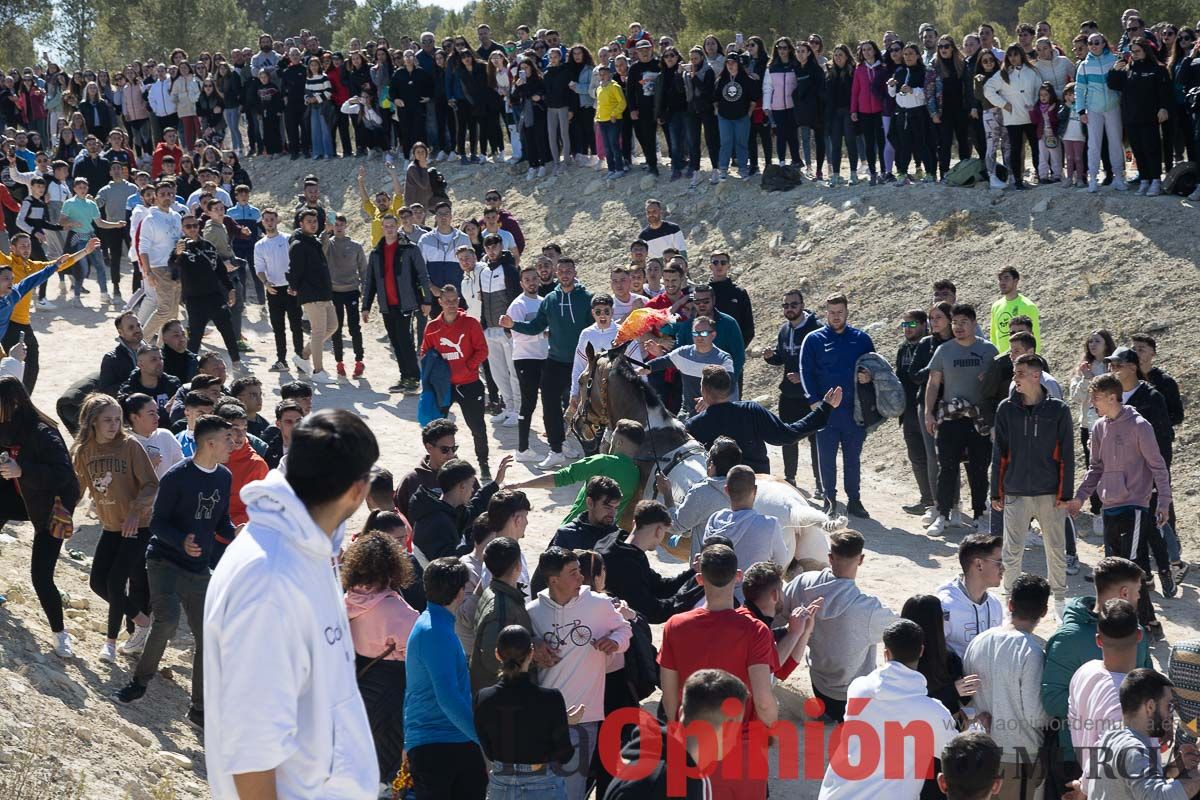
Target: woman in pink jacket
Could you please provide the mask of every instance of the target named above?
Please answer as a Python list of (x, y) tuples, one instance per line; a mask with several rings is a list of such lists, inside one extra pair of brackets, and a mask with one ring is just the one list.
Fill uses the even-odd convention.
[(883, 119), (884, 99), (887, 95), (886, 83), (888, 72), (881, 61), (879, 48), (873, 40), (860, 42), (857, 53), (857, 64), (853, 78), (851, 94), (851, 120), (856, 123), (864, 138), (870, 175), (869, 183), (873, 186), (879, 183), (877, 167), (883, 163), (884, 139)]
[(419, 614), (399, 595), (399, 590), (414, 582), (414, 570), (400, 543), (385, 532), (371, 531), (359, 537), (344, 552), (340, 569), (351, 635), (355, 651), (359, 687), (373, 734), (380, 772), (385, 782), (389, 782), (399, 769), (403, 750), (403, 708), (406, 683), (405, 663), (407, 639)]

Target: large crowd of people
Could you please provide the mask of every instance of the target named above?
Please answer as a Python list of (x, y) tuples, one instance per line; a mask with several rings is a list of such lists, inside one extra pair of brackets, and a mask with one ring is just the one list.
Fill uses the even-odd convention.
[[(1166, 672), (1155, 672), (1148, 647), (1165, 636), (1151, 595), (1174, 598), (1187, 572), (1171, 490), (1172, 441), (1185, 413), (1178, 383), (1158, 365), (1154, 337), (1079, 330), (1082, 357), (1051, 374), (1033, 278), (1008, 265), (996, 274), (997, 299), (966, 302), (948, 276), (913, 300), (887, 343), (850, 324), (851, 298), (837, 292), (810, 306), (800, 288), (754, 298), (732, 278), (733, 254), (697, 252), (654, 197), (607, 287), (587, 288), (559, 243), (530, 241), (497, 188), (453, 204), (436, 162), (524, 161), (531, 179), (575, 165), (623, 176), (635, 161), (657, 176), (661, 133), (674, 179), (698, 177), (704, 140), (714, 182), (789, 158), (810, 180), (877, 184), (946, 180), (953, 163), (980, 153), (993, 187), (1025, 188), (1024, 145), (1030, 145), (1030, 180), (1158, 194), (1174, 161), (1193, 170), (1200, 143), (1200, 51), (1193, 28), (1147, 23), (1130, 8), (1115, 47), (1091, 20), (1060, 45), (1047, 23), (1019, 26), (1007, 50), (987, 23), (958, 41), (925, 23), (910, 44), (893, 32), (824, 54), (822, 37), (704, 41), (688, 51), (638, 25), (595, 51), (522, 25), (511, 43), (432, 36), (352, 43), (332, 53), (310, 34), (194, 58), (181, 50), (110, 73), (31, 65), (0, 86), (4, 228), (0, 252), (0, 503), (3, 519), (33, 523), (31, 579), (61, 659), (77, 657), (53, 574), (86, 497), (102, 531), (90, 564), (90, 588), (108, 606), (101, 662), (135, 664), (113, 700), (128, 705), (144, 698), (183, 615), (194, 638), (188, 720), (206, 733), (206, 770), (214, 797), (497, 798), (639, 798), (686, 797), (766, 798), (765, 728), (782, 724), (773, 684), (807, 669), (813, 719), (870, 727), (884, 742), (890, 726), (926, 725), (933, 740), (886, 763), (857, 737), (837, 737), (822, 760), (821, 800), (868, 797), (980, 800), (991, 797), (1183, 799), (1197, 793), (1200, 640), (1174, 642)], [(778, 519), (755, 509), (759, 491), (773, 473), (798, 488), (799, 440), (809, 438), (813, 477), (804, 494), (831, 519), (870, 520), (860, 461), (866, 436), (891, 419), (901, 430), (917, 496), (901, 508), (932, 539), (955, 536), (960, 574), (892, 609), (857, 584), (871, 541), (833, 523), (824, 563), (794, 562)], [(34, 322), (56, 272), (62, 297), (79, 306), (93, 278), (116, 331), (114, 348), (56, 402), (63, 429), (32, 402), (40, 361)], [(379, 464), (380, 445), (365, 418), (337, 406), (337, 385), (366, 373), (364, 335), (376, 307), (397, 367), (391, 392), (417, 396), (423, 459), (398, 479)], [(391, 189), (370, 194), (358, 167), (359, 208), (327, 208), (316, 175), (287, 207), (253, 206), (251, 173), (282, 152), (297, 160), (385, 154)], [(643, 418), (607, 419), (605, 435), (581, 440), (579, 421), (594, 419), (596, 360), (607, 353), (610, 369), (644, 393)], [(681, 425), (703, 451), (707, 474), (678, 496), (669, 479), (644, 465), (662, 429)], [(542, 552), (529, 550), (530, 490), (573, 486), (579, 494)], [(748, 358), (779, 369), (778, 413), (741, 398)], [(1096, 596), (1069, 596), (1068, 577), (1081, 573), (1077, 537), (1102, 536), (1104, 557), (1088, 568)], [(246, 305), (258, 303), (269, 321), (275, 352), (260, 359), (242, 333)], [(679, 536), (690, 538), (690, 558), (669, 575), (648, 556)], [(770, 344), (751, 351), (762, 302), (780, 302), (779, 329)], [(656, 711), (604, 735), (605, 721), (662, 691)], [(487, 420), (518, 433), (514, 452), (492, 455)], [(283, 376), (273, 410), (250, 359)], [(1046, 577), (1021, 571), (1025, 550), (1045, 550)], [(346, 523), (365, 503), (372, 512), (359, 532), (347, 534)], [(1059, 627), (1047, 642), (1033, 634), (1048, 613)], [(514, 459), (535, 474), (520, 483), (507, 477)], [(358, 214), (370, 225), (367, 242), (349, 234)], [(226, 354), (202, 349), (211, 324)], [(782, 472), (774, 472), (766, 444), (782, 446)], [(531, 424), (540, 403), (543, 443)]]

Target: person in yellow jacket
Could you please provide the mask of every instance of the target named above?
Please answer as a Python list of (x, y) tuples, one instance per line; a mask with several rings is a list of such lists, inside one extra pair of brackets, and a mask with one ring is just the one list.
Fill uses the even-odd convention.
[(1006, 265), (998, 272), (998, 283), (1002, 296), (991, 305), (990, 340), (1002, 354), (1008, 351), (1009, 323), (1013, 317), (1024, 315), (1029, 317), (1032, 322), (1032, 333), (1040, 350), (1041, 344), (1039, 312), (1037, 306), (1018, 291), (1020, 275), (1016, 267)]
[(392, 195), (382, 190), (376, 193), (373, 198), (367, 192), (365, 183), (366, 175), (366, 167), (360, 167), (358, 171), (358, 189), (362, 205), (362, 211), (371, 224), (371, 245), (365, 249), (369, 251), (375, 247), (383, 237), (381, 219), (386, 215), (396, 215), (403, 206), (403, 188), (398, 176), (395, 164), (389, 162), (384, 165), (390, 173), (393, 189)]
[(600, 85), (596, 97), (596, 113), (595, 118), (601, 129), (608, 171), (607, 178), (613, 179), (628, 173), (628, 166), (623, 161), (620, 140), (622, 118), (627, 105), (623, 90), (612, 78), (611, 68), (603, 64), (597, 68)]
[(45, 282), (56, 272), (62, 272), (99, 247), (99, 240), (92, 237), (80, 251), (73, 254), (65, 254), (52, 261), (36, 261), (31, 259), (32, 246), (30, 234), (18, 233), (11, 238), (11, 256), (0, 252), (0, 343), (8, 351), (20, 340), (22, 332), (25, 336), (26, 354), (23, 381), (27, 391), (32, 395), (39, 373), (38, 344), (30, 320), (30, 292)]

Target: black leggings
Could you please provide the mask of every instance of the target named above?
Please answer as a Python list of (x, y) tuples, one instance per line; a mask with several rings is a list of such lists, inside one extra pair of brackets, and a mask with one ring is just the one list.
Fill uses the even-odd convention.
[(360, 321), (359, 300), (361, 294), (357, 291), (346, 292), (334, 291), (332, 298), (338, 325), (332, 337), (332, 346), (336, 362), (342, 362), (344, 353), (343, 340), (343, 326), (348, 322), (349, 331), (356, 362), (361, 362), (364, 357), (363, 342)]
[(761, 145), (765, 166), (770, 166), (772, 162), (772, 153), (773, 149), (772, 136), (770, 125), (765, 121), (759, 123), (751, 122), (748, 145), (750, 169), (759, 169), (758, 157), (759, 146)]
[[(477, 380), (471, 383), (452, 386), (451, 402), (459, 405), (465, 422), (472, 435), (478, 466), (481, 472), (489, 474), (488, 461), (489, 450), (484, 419), (484, 387), (481, 381)], [(448, 412), (448, 406), (443, 412)]]
[(882, 121), (882, 114), (858, 112), (858, 124), (863, 134), (865, 149), (864, 155), (869, 167), (869, 172), (873, 175), (877, 174), (877, 165), (881, 168), (884, 162), (883, 155), (885, 143)]
[(582, 106), (576, 110), (570, 125), (572, 155), (595, 155), (597, 152), (594, 126), (595, 108)]
[[(109, 266), (111, 285), (114, 293), (119, 292), (120, 275), (122, 262), (121, 258), (124, 242), (124, 229), (100, 229), (98, 233), (101, 244), (101, 251)], [(139, 270), (134, 270), (134, 275), (138, 274)]]
[(561, 452), (565, 437), (564, 412), (569, 392), (572, 364), (548, 359), (543, 364), (541, 380), (541, 389), (543, 409), (543, 419), (549, 446), (553, 452)]
[[(941, 123), (935, 124), (937, 139), (938, 163), (941, 177), (945, 177), (950, 167), (952, 152), (952, 146), (957, 140), (959, 159), (967, 159), (970, 155), (970, 143), (968, 135), (968, 125), (965, 111), (961, 111), (952, 115), (943, 115)], [(1037, 159), (1034, 155), (1034, 166), (1036, 167)]]
[(514, 361), (520, 389), (520, 403), (518, 429), (518, 450), (523, 451), (529, 448), (530, 431), (532, 414), (537, 407), (539, 391), (545, 361), (540, 359), (519, 359)]
[(123, 620), (127, 618), (132, 621), (136, 616), (150, 612), (149, 590), (145, 567), (145, 554), (150, 535), (150, 528), (139, 528), (135, 537), (123, 537), (120, 531), (104, 530), (95, 550), (89, 584), (92, 590), (109, 604), (106, 637), (114, 640), (120, 631)]
[[(1079, 431), (1085, 469), (1090, 468), (1090, 451), (1089, 447), (1090, 433), (1089, 428), (1081, 427)], [(1092, 514), (1097, 515), (1101, 513), (1101, 503), (1097, 493), (1094, 492), (1089, 499), (1089, 506)]]
[(22, 381), (28, 394), (32, 396), (40, 370), (39, 356), (40, 352), (39, 344), (33, 328), (29, 325), (10, 321), (9, 326), (2, 340), (3, 347), (8, 351), (19, 342), (21, 333), (25, 334), (26, 357)]
[(711, 167), (715, 169), (719, 159), (719, 128), (715, 114), (710, 113), (702, 115), (688, 112), (687, 118), (690, 131), (690, 138), (689, 167), (694, 171), (700, 170), (701, 146), (701, 132), (703, 131), (704, 144), (707, 149)]
[[(40, 524), (35, 524), (30, 569), (32, 585), (49, 623), (52, 632), (57, 633), (64, 630), (62, 597), (54, 581), (54, 575), (63, 540), (55, 538)], [(29, 516), (24, 500), (17, 491), (15, 481), (2, 481), (0, 487), (0, 528), (4, 522), (16, 520), (27, 521)]]
[(457, 122), (457, 151), (460, 156), (468, 154), (466, 147), (469, 139), (470, 153), (472, 157), (478, 153), (479, 129), (479, 121), (474, 115), (472, 107), (463, 101), (459, 101), (455, 114)]
[(493, 155), (502, 154), (505, 146), (503, 132), (503, 126), (500, 112), (485, 112), (484, 116), (479, 120), (480, 132), (480, 154), (485, 155), (489, 154)]
[(195, 353), (200, 352), (200, 347), (207, 323), (211, 320), (222, 337), (231, 361), (237, 364), (240, 360), (240, 353), (237, 346), (237, 339), (234, 333), (230, 310), (226, 303), (227, 298), (219, 293), (211, 293), (187, 298), (184, 302), (188, 320), (188, 351)]
[(287, 330), (290, 326), (294, 354), (300, 355), (303, 350), (302, 312), (296, 297), (289, 294), (286, 286), (274, 287), (274, 293), (268, 293), (266, 297), (270, 322), (275, 337), (277, 360), (283, 363), (287, 354)]
[(1009, 136), (1012, 164), (1008, 165), (1015, 185), (1024, 186), (1024, 155), (1023, 138), (1028, 140), (1031, 157), (1031, 163), (1036, 171), (1038, 160), (1038, 144), (1035, 124), (1011, 125), (1005, 126)]
[(793, 109), (771, 111), (775, 127), (776, 152), (779, 163), (783, 162), (788, 151), (790, 151), (792, 162), (799, 165), (802, 161), (799, 139), (799, 132)]

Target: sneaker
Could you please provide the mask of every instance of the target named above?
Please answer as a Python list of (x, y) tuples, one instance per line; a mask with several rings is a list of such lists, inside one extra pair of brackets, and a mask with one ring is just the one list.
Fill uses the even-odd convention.
[(902, 510), (906, 513), (912, 515), (920, 515), (924, 514), (927, 508), (926, 504), (922, 502), (918, 502), (916, 503), (908, 504), (902, 506)]
[(135, 680), (131, 680), (128, 684), (116, 692), (112, 695), (114, 699), (122, 703), (131, 703), (142, 698), (146, 692), (146, 687)]
[(65, 630), (58, 632), (55, 637), (54, 653), (62, 659), (74, 658), (75, 656), (70, 635)]
[(715, 185), (719, 183), (720, 179), (720, 174), (718, 171), (714, 171), (710, 177), (710, 184)]
[(243, 353), (252, 352), (253, 349), (249, 342), (243, 338), (237, 341), (236, 346), (239, 352)]
[(132, 656), (140, 655), (144, 649), (151, 627), (150, 625), (142, 626), (138, 625), (131, 636), (119, 646), (118, 651), (121, 655)]
[(525, 450), (519, 450), (515, 455), (515, 460), (522, 463), (534, 463), (538, 462), (539, 458), (538, 454), (530, 448)]
[(526, 180), (530, 181), (534, 180), (537, 175), (537, 170), (531, 166), (527, 171), (526, 176)]
[(493, 417), (502, 417), (505, 413), (504, 405), (500, 400), (491, 400), (488, 404), (488, 413)]
[(1190, 565), (1186, 562), (1181, 561), (1171, 562), (1170, 568), (1172, 580), (1177, 585), (1181, 584), (1184, 578), (1188, 573), (1190, 569)]
[(400, 393), (406, 391), (405, 386), (403, 382), (399, 382), (388, 387), (388, 393)]
[(1088, 193), (1097, 193), (1099, 190), (1099, 186), (1098, 182), (1096, 178), (1090, 178), (1088, 181), (1087, 186), (1085, 191)]
[(584, 457), (583, 449), (573, 437), (568, 437), (564, 442), (562, 450), (563, 455), (569, 460), (574, 460)]
[(337, 375), (343, 377), (347, 376), (347, 373), (344, 362), (338, 361), (336, 364), (336, 369)]
[(337, 378), (324, 370), (320, 370), (313, 373), (311, 377), (312, 381), (323, 385), (334, 385), (338, 383)]
[(1200, 202), (1200, 187), (1198, 187), (1192, 194), (1188, 195), (1187, 200), (1194, 202)]
[(546, 169), (544, 165), (539, 167), (536, 174), (538, 178), (544, 178), (546, 175)]
[(1161, 195), (1162, 192), (1161, 181), (1156, 179), (1150, 182), (1150, 186), (1146, 192), (1146, 196), (1153, 197)]
[(1127, 184), (1124, 180), (1118, 178), (1114, 178), (1112, 184), (1114, 190), (1121, 192), (1125, 192), (1129, 188)]
[(402, 391), (409, 392), (416, 391), (421, 388), (421, 384), (419, 378), (403, 378), (399, 384)]
[(365, 364), (360, 360), (356, 360), (354, 366), (352, 376), (355, 378), (361, 378), (365, 371)]
[(309, 361), (298, 354), (293, 354), (292, 360), (296, 367), (302, 374), (309, 375), (313, 374), (313, 368)]
[(106, 292), (102, 292), (100, 296), (101, 302), (106, 305), (111, 304), (112, 300), (111, 296)]
[(519, 414), (516, 412), (508, 412), (503, 419), (502, 426), (505, 427), (516, 427), (519, 423)]
[(77, 297), (72, 298), (68, 305), (73, 308), (80, 309), (84, 308), (84, 304), (81, 297), (75, 296)]
[(857, 173), (851, 173), (847, 182), (851, 186), (858, 185), (859, 181)]
[(822, 489), (818, 487), (814, 491), (809, 502), (814, 505), (823, 507), (825, 498)]
[(187, 721), (202, 730), (204, 729), (204, 716), (203, 711), (192, 706), (190, 706), (186, 716)]
[(1160, 587), (1161, 593), (1164, 598), (1172, 598), (1176, 596), (1177, 592), (1177, 586), (1169, 569), (1159, 571)]
[(949, 524), (945, 516), (938, 515), (935, 519), (926, 529), (926, 534), (932, 536), (942, 536)]
[(990, 515), (986, 512), (974, 518), (973, 523), (968, 526), (981, 533), (990, 533)]
[(537, 467), (544, 470), (555, 469), (568, 463), (566, 457), (563, 453), (551, 451), (542, 461), (537, 464)]
[(115, 663), (117, 660), (117, 651), (115, 643), (107, 640), (102, 647), (99, 656), (99, 660), (106, 663)]
[(991, 189), (1002, 190), (1004, 189), (1006, 185), (1004, 181), (1001, 180), (993, 174), (989, 179), (989, 186)]
[(871, 519), (869, 514), (859, 499), (849, 499), (846, 505), (846, 512), (848, 515), (862, 519)]
[(1066, 557), (1066, 575), (1073, 576), (1079, 574), (1080, 570), (1079, 560), (1077, 555), (1068, 555)]
[(1150, 187), (1150, 181), (1140, 181), (1135, 194), (1139, 196), (1145, 196), (1147, 192)]
[(921, 524), (927, 527), (933, 523), (938, 518), (939, 514), (936, 506), (929, 506), (925, 511), (920, 520)]
[(879, 185), (879, 179), (876, 174), (872, 173), (869, 177), (869, 186), (873, 187)]
[(58, 307), (54, 303), (45, 298), (38, 300), (37, 305), (40, 309), (47, 310), (54, 310)]
[(951, 511), (948, 521), (949, 526), (954, 527), (969, 527), (964, 520), (960, 506), (954, 506)]
[(1027, 533), (1025, 543), (1025, 550), (1044, 549), (1044, 541), (1042, 536), (1031, 528)]
[(267, 369), (271, 372), (282, 372), (287, 371), (288, 368), (286, 364), (282, 361), (277, 360)]

